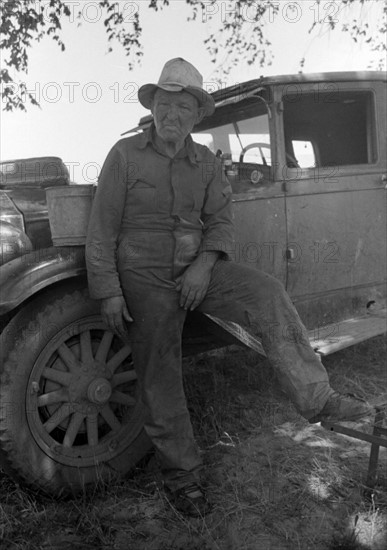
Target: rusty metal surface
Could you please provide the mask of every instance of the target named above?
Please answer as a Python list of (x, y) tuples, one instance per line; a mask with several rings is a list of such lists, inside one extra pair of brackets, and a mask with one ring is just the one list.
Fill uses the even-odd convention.
[(35, 249), (48, 247), (52, 245), (48, 217), (48, 213), (46, 199), (46, 192), (45, 188), (35, 187), (24, 188), (20, 187), (16, 187), (5, 191), (10, 199), (21, 213), (23, 217), (26, 233), (30, 239), (34, 248)]
[(86, 274), (84, 247), (68, 247), (58, 248), (52, 247), (47, 249), (38, 250), (15, 259), (0, 267), (0, 286), (1, 290), (0, 311), (1, 315), (9, 312), (35, 293), (59, 281), (75, 277), (79, 277)]

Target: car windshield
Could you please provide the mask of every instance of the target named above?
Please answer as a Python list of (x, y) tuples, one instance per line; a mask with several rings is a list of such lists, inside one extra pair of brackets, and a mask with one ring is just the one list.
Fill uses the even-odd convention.
[(259, 96), (253, 96), (243, 100), (236, 104), (229, 104), (217, 110), (216, 115), (204, 121), (193, 135), (193, 139), (197, 142), (207, 146), (216, 156), (230, 155), (233, 162), (255, 163), (270, 166), (271, 162), (269, 123), (268, 109), (264, 100)]

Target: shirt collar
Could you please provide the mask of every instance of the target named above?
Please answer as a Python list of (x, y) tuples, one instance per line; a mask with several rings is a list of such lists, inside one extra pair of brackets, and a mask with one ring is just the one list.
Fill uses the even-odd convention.
[[(193, 165), (197, 166), (200, 160), (202, 160), (202, 156), (198, 146), (192, 139), (191, 135), (188, 135), (185, 141), (184, 147), (177, 153), (176, 158), (183, 158), (187, 155), (189, 160)], [(138, 149), (145, 149), (149, 143), (152, 145), (154, 149), (157, 149), (155, 143), (154, 136), (155, 128), (153, 124), (139, 136)]]

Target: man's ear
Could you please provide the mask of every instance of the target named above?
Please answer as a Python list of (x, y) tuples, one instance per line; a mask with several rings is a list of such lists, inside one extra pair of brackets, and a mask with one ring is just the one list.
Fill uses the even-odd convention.
[(205, 109), (202, 107), (198, 108), (196, 123), (197, 124), (204, 118), (205, 114)]
[(153, 116), (154, 114), (154, 108), (155, 98), (156, 92), (154, 92), (151, 97), (150, 100), (150, 106), (149, 108)]

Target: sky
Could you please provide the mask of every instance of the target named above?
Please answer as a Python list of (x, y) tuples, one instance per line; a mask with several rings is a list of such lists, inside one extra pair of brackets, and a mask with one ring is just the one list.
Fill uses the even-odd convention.
[[(214, 82), (214, 67), (204, 44), (205, 38), (221, 24), (226, 17), (233, 17), (232, 12), (227, 15), (228, 3), (221, 0), (200, 10), (196, 21), (187, 21), (190, 11), (184, 0), (172, 0), (169, 7), (157, 12), (148, 8), (149, 0), (121, 1), (124, 16), (130, 23), (135, 10), (139, 11), (143, 33), (142, 41), (144, 52), (141, 63), (132, 71), (128, 70), (126, 57), (118, 44), (112, 53), (107, 53), (108, 46), (101, 13), (96, 2), (85, 0), (69, 3), (74, 13), (78, 7), (82, 10), (81, 27), (76, 20), (62, 22), (66, 51), (62, 52), (50, 38), (44, 39), (29, 51), (29, 72), (21, 78), (39, 101), (41, 109), (27, 104), (27, 112), (1, 112), (0, 160), (43, 156), (60, 156), (69, 168), (71, 179), (77, 183), (95, 183), (106, 155), (122, 133), (136, 126), (140, 117), (149, 113), (137, 101), (137, 89), (144, 83), (157, 82), (164, 63), (173, 57), (184, 57), (200, 70), (206, 84)], [(230, 85), (263, 75), (288, 74), (300, 72), (300, 60), (305, 57), (304, 72), (367, 70), (375, 56), (368, 46), (360, 41), (356, 45), (346, 33), (328, 31), (328, 24), (323, 24), (318, 33), (309, 34), (308, 30), (318, 14), (316, 0), (303, 0), (296, 2), (279, 0), (280, 16), (266, 22), (267, 34), (272, 43), (273, 61), (271, 65), (263, 68), (241, 62), (229, 75), (222, 77), (222, 86)], [(332, 13), (340, 25), (344, 22), (339, 0), (333, 1), (324, 0), (319, 9), (320, 18)], [(383, 0), (367, 0), (363, 13), (370, 25), (376, 25), (383, 4)], [(252, 8), (243, 14), (248, 20), (254, 18), (254, 2)]]

